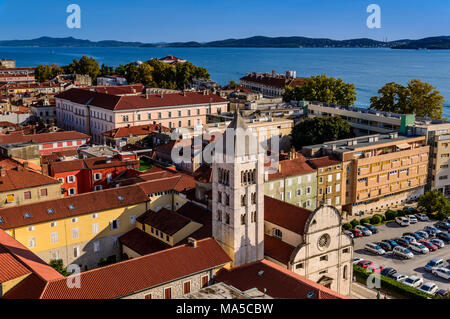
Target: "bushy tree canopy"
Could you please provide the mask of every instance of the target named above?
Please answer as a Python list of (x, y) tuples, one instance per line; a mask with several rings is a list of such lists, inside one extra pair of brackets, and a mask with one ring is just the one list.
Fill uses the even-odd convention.
[(404, 114), (415, 114), (420, 117), (425, 117), (427, 116), (434, 119), (441, 119), (442, 117), (444, 98), (436, 88), (430, 84), (416, 79), (409, 81), (407, 86), (403, 86), (397, 83), (393, 82), (388, 83), (377, 92), (381, 95), (379, 96), (375, 96), (371, 98), (371, 104), (370, 108), (382, 111)]
[(418, 205), (424, 207), (428, 213), (437, 213), (436, 216), (439, 219), (443, 219), (450, 216), (450, 200), (443, 194), (438, 190), (434, 190), (424, 194), (419, 197), (418, 201)]
[(329, 77), (325, 75), (320, 75), (318, 76), (312, 76), (310, 80), (301, 85), (294, 88), (287, 87), (283, 96), (284, 101), (288, 102), (293, 101), (316, 101), (346, 106), (352, 106), (356, 100), (356, 89), (355, 85), (344, 82), (341, 78), (337, 79), (333, 77)]
[(292, 131), (292, 141), (294, 146), (298, 149), (304, 146), (324, 143), (324, 142), (336, 140), (353, 137), (353, 132), (351, 127), (348, 122), (347, 122), (340, 117), (323, 116), (325, 117), (320, 117), (308, 118), (297, 124)]

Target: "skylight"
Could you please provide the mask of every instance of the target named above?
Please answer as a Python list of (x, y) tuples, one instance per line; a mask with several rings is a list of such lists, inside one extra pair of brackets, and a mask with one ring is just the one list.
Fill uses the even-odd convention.
[(75, 208), (75, 207), (72, 203), (70, 206), (69, 204), (69, 209), (72, 210), (76, 209)]
[(27, 213), (24, 214), (24, 217), (27, 218), (31, 218), (31, 214), (27, 212)]
[(49, 208), (48, 211), (49, 214), (54, 214), (54, 210), (51, 208)]
[(124, 197), (122, 196), (118, 196), (118, 199), (121, 201), (125, 200), (124, 199)]
[(0, 223), (4, 223), (4, 221), (3, 217), (0, 217)]

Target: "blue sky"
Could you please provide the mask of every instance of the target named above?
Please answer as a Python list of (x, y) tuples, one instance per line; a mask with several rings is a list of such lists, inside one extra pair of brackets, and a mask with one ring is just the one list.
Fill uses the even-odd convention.
[[(386, 37), (390, 40), (406, 38), (420, 38), (439, 35), (450, 35), (450, 0), (434, 0), (430, 1), (418, 0), (313, 0), (172, 0), (168, 1), (136, 0), (0, 0), (0, 39), (29, 39), (42, 36), (66, 37), (71, 36), (78, 38), (94, 40), (116, 39), (126, 41), (157, 42), (188, 41), (209, 41), (230, 38), (242, 38), (256, 35), (326, 37), (336, 39), (367, 37), (380, 40)], [(80, 5), (82, 12), (82, 29), (67, 29), (66, 24), (66, 7), (72, 3)], [(367, 14), (366, 9), (371, 2), (381, 6), (382, 29), (368, 29), (366, 25)]]

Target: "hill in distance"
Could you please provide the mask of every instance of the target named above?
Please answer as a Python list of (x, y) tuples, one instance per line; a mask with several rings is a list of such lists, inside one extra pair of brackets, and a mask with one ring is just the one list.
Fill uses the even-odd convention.
[(407, 39), (388, 42), (384, 42), (365, 38), (345, 40), (334, 40), (326, 38), (290, 37), (274, 37), (257, 36), (243, 39), (229, 39), (202, 43), (193, 41), (168, 43), (163, 42), (157, 43), (125, 42), (112, 40), (98, 41), (82, 40), (71, 37), (63, 38), (41, 37), (36, 39), (28, 40), (8, 40), (0, 41), (0, 46), (26, 46), (49, 47), (181, 47), (192, 48), (199, 47), (260, 48), (382, 48), (405, 49), (450, 49), (450, 36), (443, 36), (426, 38), (418, 40), (411, 40)]

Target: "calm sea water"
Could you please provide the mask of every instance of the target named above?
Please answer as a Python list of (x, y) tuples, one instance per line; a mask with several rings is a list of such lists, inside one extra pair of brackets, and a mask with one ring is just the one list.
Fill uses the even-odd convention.
[(55, 63), (62, 65), (70, 63), (74, 58), (79, 58), (85, 55), (94, 57), (100, 63), (116, 66), (139, 60), (145, 61), (153, 57), (162, 57), (168, 55), (174, 55), (188, 60), (197, 65), (206, 67), (214, 80), (224, 85), (231, 79), (238, 81), (246, 72), (270, 72), (274, 70), (282, 74), (287, 70), (296, 70), (298, 76), (308, 77), (312, 75), (325, 74), (336, 77), (341, 77), (345, 81), (353, 83), (357, 86), (357, 106), (367, 107), (371, 97), (377, 94), (378, 89), (388, 82), (392, 81), (404, 84), (411, 79), (418, 78), (435, 86), (446, 98), (444, 113), (450, 119), (450, 51), (371, 49), (313, 48), (291, 49), (279, 49), (265, 48), (261, 49), (247, 48), (68, 48), (64, 47), (52, 48), (26, 47), (0, 47), (0, 58), (9, 58), (17, 60), (18, 66), (32, 66)]

